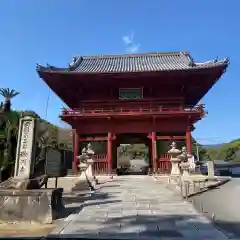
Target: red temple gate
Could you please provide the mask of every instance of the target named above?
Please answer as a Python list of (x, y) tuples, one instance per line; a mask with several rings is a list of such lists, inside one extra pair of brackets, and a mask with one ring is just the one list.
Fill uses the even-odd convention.
[(194, 129), (194, 124), (205, 115), (203, 105), (196, 105), (199, 101), (217, 81), (226, 70), (229, 63), (227, 59), (219, 61), (214, 60), (204, 63), (196, 63), (187, 52), (169, 52), (165, 53), (134, 54), (116, 55), (106, 55), (83, 57), (74, 57), (73, 62), (66, 68), (58, 68), (51, 66), (45, 67), (38, 65), (37, 70), (40, 76), (47, 84), (69, 107), (62, 110), (60, 118), (70, 124), (74, 130), (74, 164), (76, 171), (78, 163), (77, 158), (80, 152), (80, 143), (92, 141), (105, 141), (108, 149), (104, 155), (97, 155), (97, 160), (93, 169), (98, 173), (111, 173), (116, 166), (113, 156), (121, 134), (144, 134), (146, 143), (148, 145), (151, 158), (150, 165), (155, 172), (168, 172), (171, 167), (167, 155), (159, 156), (156, 145), (157, 141), (170, 140), (181, 140), (186, 142), (188, 153), (192, 153), (192, 140), (191, 133)]

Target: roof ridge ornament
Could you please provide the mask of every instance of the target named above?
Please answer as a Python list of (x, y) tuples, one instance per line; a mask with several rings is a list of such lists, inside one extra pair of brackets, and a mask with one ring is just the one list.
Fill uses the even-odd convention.
[(223, 62), (229, 64), (230, 62), (229, 58), (227, 57), (226, 56), (223, 60)]
[(73, 56), (72, 61), (68, 66), (69, 67), (67, 68), (72, 70), (78, 67), (82, 61), (83, 59), (83, 57), (81, 56)]
[(78, 59), (78, 57), (77, 56), (73, 56), (72, 61), (69, 65), (70, 68), (74, 66)]
[(190, 56), (189, 52), (185, 51), (181, 52), (180, 53), (180, 54), (184, 61), (186, 65), (191, 66), (189, 67), (194, 67), (195, 65), (193, 58)]
[(41, 69), (41, 65), (37, 63), (36, 64), (36, 69), (39, 70)]

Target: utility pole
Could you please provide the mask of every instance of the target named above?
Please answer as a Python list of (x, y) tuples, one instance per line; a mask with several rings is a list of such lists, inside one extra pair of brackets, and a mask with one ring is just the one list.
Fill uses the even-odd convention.
[(197, 159), (198, 163), (200, 159), (199, 156), (199, 148), (197, 143), (196, 145), (196, 151)]
[(50, 89), (49, 87), (48, 92), (46, 104), (45, 115), (45, 121), (47, 119), (48, 111), (49, 104), (50, 94)]

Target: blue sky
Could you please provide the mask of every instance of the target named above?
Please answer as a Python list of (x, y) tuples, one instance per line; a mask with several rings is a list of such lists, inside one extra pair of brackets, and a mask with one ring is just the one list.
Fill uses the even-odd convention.
[[(49, 90), (36, 73), (36, 63), (44, 64), (48, 63), (57, 66), (67, 66), (74, 55), (83, 55), (134, 52), (169, 51), (179, 51), (188, 50), (197, 62), (210, 60), (218, 56), (220, 58), (229, 57), (231, 62), (228, 71), (203, 99), (210, 114), (197, 124), (193, 135), (202, 143), (216, 143), (229, 141), (240, 136), (240, 118), (239, 95), (240, 83), (239, 79), (240, 61), (240, 33), (239, 29), (240, 19), (240, 1), (234, 0), (203, 0), (199, 1), (185, 0), (145, 0), (123, 0), (119, 1), (107, 0), (46, 0), (32, 1), (0, 0), (0, 58), (1, 74), (0, 87), (11, 87), (22, 93), (13, 100), (13, 108), (34, 110), (45, 118), (47, 98)], [(56, 124), (61, 124), (58, 116), (62, 103), (51, 91), (47, 119)]]

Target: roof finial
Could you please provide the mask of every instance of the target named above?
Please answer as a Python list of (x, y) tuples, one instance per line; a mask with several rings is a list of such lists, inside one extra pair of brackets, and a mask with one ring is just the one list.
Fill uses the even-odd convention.
[(76, 62), (78, 59), (78, 57), (77, 56), (73, 56), (72, 62), (69, 64), (69, 67), (73, 67), (73, 66)]
[(229, 64), (229, 58), (227, 57), (225, 58), (224, 58), (223, 62)]

